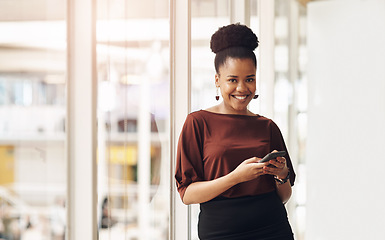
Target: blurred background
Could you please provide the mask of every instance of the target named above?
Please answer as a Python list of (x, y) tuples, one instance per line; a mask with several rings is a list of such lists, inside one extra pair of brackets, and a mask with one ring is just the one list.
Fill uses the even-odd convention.
[[(250, 107), (252, 111), (273, 119), (281, 129), (297, 172), (297, 178), (292, 198), (286, 206), (296, 239), (362, 239), (371, 227), (369, 239), (381, 239), (384, 233), (380, 225), (385, 211), (380, 197), (385, 195), (384, 190), (379, 190), (384, 162), (380, 151), (383, 147), (385, 130), (383, 126), (385, 101), (383, 94), (385, 78), (384, 67), (385, 3), (380, 0), (354, 1), (334, 0), (325, 1), (293, 0), (189, 0), (190, 17), (191, 75), (191, 111), (203, 109), (215, 104), (214, 56), (209, 47), (210, 37), (218, 28), (238, 20), (237, 15), (241, 11), (241, 19), (260, 37), (260, 46), (257, 50), (259, 99), (253, 101)], [(162, 0), (96, 0), (95, 5), (95, 51), (97, 118), (96, 162), (97, 166), (97, 219), (98, 239), (174, 239), (172, 215), (178, 214), (171, 200), (173, 193), (172, 145), (177, 141), (173, 136), (171, 94), (173, 94), (173, 81), (187, 81), (187, 79), (172, 79), (170, 47), (173, 42), (170, 36), (173, 13), (170, 9), (174, 1)], [(68, 119), (68, 63), (68, 0), (0, 0), (0, 240), (22, 240), (67, 239), (69, 172), (67, 151), (68, 139), (66, 123)], [(189, 208), (187, 223), (186, 239), (198, 239), (196, 226), (199, 206), (195, 205)], [(366, 157), (377, 160), (376, 169), (371, 171), (358, 166)]]

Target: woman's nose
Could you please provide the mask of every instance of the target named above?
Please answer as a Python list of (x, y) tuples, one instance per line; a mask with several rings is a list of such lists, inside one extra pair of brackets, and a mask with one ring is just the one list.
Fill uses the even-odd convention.
[(240, 81), (239, 83), (238, 81), (237, 90), (237, 91), (241, 92), (247, 90), (247, 88), (244, 82)]

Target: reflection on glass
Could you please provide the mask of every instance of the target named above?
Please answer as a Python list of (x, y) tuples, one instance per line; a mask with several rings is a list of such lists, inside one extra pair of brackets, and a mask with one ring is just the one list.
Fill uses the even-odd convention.
[(14, 1), (0, 1), (0, 33), (0, 63), (0, 239), (11, 240), (18, 240), (65, 239), (66, 213), (66, 169), (64, 124), (66, 116), (65, 96), (66, 56), (66, 8), (66, 1), (56, 1), (52, 4), (45, 1), (31, 0), (18, 0)]
[(169, 1), (165, 0), (140, 1), (136, 2), (98, 0), (97, 41), (98, 103), (98, 206), (99, 240), (111, 239), (115, 240), (124, 239), (168, 239), (169, 219), (170, 170), (169, 139), (169, 84)]

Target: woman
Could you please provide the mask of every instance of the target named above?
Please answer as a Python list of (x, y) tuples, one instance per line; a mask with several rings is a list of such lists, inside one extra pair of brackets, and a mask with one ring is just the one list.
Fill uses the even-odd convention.
[(223, 99), (221, 103), (208, 109), (190, 113), (187, 117), (180, 136), (178, 147), (176, 172), (175, 176), (178, 190), (182, 200), (186, 204), (200, 204), (200, 211), (198, 227), (198, 234), (201, 240), (228, 239), (277, 239), (282, 240), (293, 239), (293, 234), (287, 218), (287, 214), (284, 205), (291, 196), (291, 187), (294, 183), (295, 175), (289, 155), (277, 158), (264, 163), (257, 162), (267, 154), (273, 151), (287, 151), (281, 132), (273, 121), (248, 110), (248, 105), (253, 98), (257, 98), (256, 91), (256, 71), (257, 65), (254, 51), (258, 44), (258, 40), (254, 33), (246, 26), (238, 24), (232, 24), (218, 29), (211, 38), (211, 49), (216, 54), (215, 61), (215, 85), (220, 91)]

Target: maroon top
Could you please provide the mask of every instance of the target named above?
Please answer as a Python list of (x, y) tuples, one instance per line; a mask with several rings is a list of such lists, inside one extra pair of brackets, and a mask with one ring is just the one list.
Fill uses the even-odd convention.
[[(252, 116), (247, 115), (225, 114), (215, 113), (204, 110), (200, 110), (189, 114), (186, 119), (180, 135), (177, 152), (176, 172), (175, 175), (177, 187), (182, 200), (186, 189), (193, 182), (212, 180), (228, 174), (236, 168), (240, 163), (249, 158), (253, 157), (257, 157), (261, 158), (273, 150), (287, 150), (281, 132), (277, 126), (272, 120), (258, 115)], [(272, 175), (263, 175), (256, 179), (238, 184), (224, 192), (220, 196), (229, 198), (245, 196), (252, 196), (273, 191), (276, 189), (275, 181)], [(286, 155), (287, 165), (291, 172), (290, 181), (292, 186), (294, 184), (295, 174), (289, 155)]]

